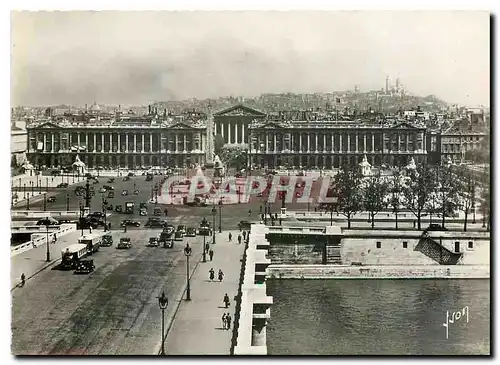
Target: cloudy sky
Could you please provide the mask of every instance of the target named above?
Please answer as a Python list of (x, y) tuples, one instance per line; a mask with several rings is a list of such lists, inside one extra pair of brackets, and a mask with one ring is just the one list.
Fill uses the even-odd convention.
[(490, 82), (489, 13), (483, 12), (298, 12), (12, 12), (12, 48), (11, 65), (12, 105), (86, 104), (95, 101), (106, 104), (140, 104), (155, 100), (180, 100), (191, 97), (202, 98), (234, 95), (253, 96), (268, 92), (324, 92), (353, 89), (357, 83), (363, 91), (384, 87), (386, 75), (399, 78), (409, 91), (418, 95), (433, 94), (449, 102), (473, 105), (480, 104), (489, 105)]

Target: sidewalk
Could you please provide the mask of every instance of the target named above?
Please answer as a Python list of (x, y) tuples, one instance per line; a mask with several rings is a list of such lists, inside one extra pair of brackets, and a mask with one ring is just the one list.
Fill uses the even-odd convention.
[[(57, 239), (57, 243), (50, 243), (50, 262), (46, 262), (46, 245), (44, 244), (36, 247), (11, 257), (11, 289), (15, 288), (20, 282), (21, 273), (24, 273), (27, 281), (36, 274), (49, 266), (51, 266), (61, 259), (61, 250), (70, 245), (76, 243), (81, 235), (81, 230), (76, 230), (78, 231), (71, 232)], [(84, 233), (88, 234), (89, 230), (85, 230)], [(94, 232), (103, 232), (101, 230)]]
[[(210, 245), (215, 254), (211, 263), (207, 254), (207, 263), (200, 262), (196, 270), (191, 276), (191, 302), (183, 301), (180, 306), (175, 316), (165, 341), (165, 351), (167, 355), (229, 355), (230, 351), (235, 315), (235, 303), (234, 298), (237, 294), (241, 265), (240, 260), (243, 254), (245, 243), (238, 244), (237, 237), (241, 232), (237, 231), (225, 231), (217, 237), (217, 244)], [(224, 272), (224, 278), (222, 282), (217, 281), (209, 282), (209, 269), (214, 268), (216, 279), (219, 268)], [(222, 330), (222, 314), (229, 312), (232, 317), (231, 330)], [(223, 303), (223, 297), (226, 292), (230, 299), (230, 307), (226, 309)], [(228, 242), (228, 232), (233, 234), (233, 242)]]

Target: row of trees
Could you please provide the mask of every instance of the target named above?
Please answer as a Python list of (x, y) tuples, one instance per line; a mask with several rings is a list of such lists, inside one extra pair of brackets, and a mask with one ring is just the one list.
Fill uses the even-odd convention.
[(395, 170), (392, 175), (383, 175), (379, 173), (368, 177), (363, 177), (358, 170), (347, 167), (342, 168), (335, 177), (328, 192), (328, 197), (337, 197), (337, 203), (320, 203), (320, 209), (331, 213), (336, 212), (346, 217), (350, 228), (352, 219), (357, 213), (364, 211), (368, 212), (372, 228), (374, 227), (375, 216), (382, 211), (392, 211), (395, 215), (395, 224), (398, 229), (398, 214), (403, 211), (409, 211), (415, 216), (417, 227), (420, 231), (422, 217), (429, 215), (432, 224), (432, 215), (441, 217), (441, 226), (445, 226), (447, 216), (453, 216), (459, 211), (465, 212), (464, 231), (467, 230), (468, 215), (479, 206), (484, 216), (488, 216), (488, 230), (490, 218), (489, 183), (484, 185), (482, 190), (470, 174), (459, 174), (449, 167), (433, 166), (424, 164), (412, 169)]

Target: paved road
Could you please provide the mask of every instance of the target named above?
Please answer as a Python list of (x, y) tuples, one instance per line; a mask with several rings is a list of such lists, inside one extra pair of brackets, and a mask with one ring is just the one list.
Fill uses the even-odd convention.
[[(115, 242), (124, 235), (130, 236), (135, 246), (129, 250), (118, 250), (114, 247), (104, 247), (92, 257), (97, 269), (89, 275), (75, 275), (71, 272), (47, 269), (28, 280), (25, 287), (12, 291), (12, 353), (17, 354), (155, 354), (158, 350), (158, 345), (161, 334), (161, 316), (156, 297), (164, 290), (173, 302), (182, 295), (185, 285), (186, 272), (185, 257), (182, 252), (185, 242), (189, 242), (195, 252), (191, 258), (192, 263), (200, 260), (202, 248), (202, 237), (185, 238), (183, 242), (176, 243), (173, 249), (153, 248), (144, 247), (146, 240), (160, 230), (137, 230), (126, 233), (113, 232)], [(171, 320), (176, 306), (171, 305), (166, 312), (167, 321)]]

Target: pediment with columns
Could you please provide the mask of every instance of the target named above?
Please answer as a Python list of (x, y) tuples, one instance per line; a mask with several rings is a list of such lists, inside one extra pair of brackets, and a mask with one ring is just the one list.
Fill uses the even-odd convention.
[(46, 122), (38, 126), (38, 129), (59, 129), (62, 127), (54, 123), (50, 122)]
[(274, 122), (270, 122), (263, 124), (258, 128), (263, 129), (283, 129), (283, 126), (278, 123)]
[(180, 122), (176, 123), (175, 123), (167, 127), (167, 129), (182, 129), (186, 130), (199, 129), (200, 126), (198, 125), (190, 125), (186, 123)]
[(236, 105), (226, 109), (220, 111), (216, 113), (214, 113), (214, 116), (246, 116), (263, 117), (267, 115), (257, 110), (240, 104), (241, 105)]
[(406, 129), (413, 130), (422, 129), (423, 127), (416, 126), (411, 124), (407, 122), (403, 122), (394, 125), (389, 129), (395, 129), (402, 130)]

